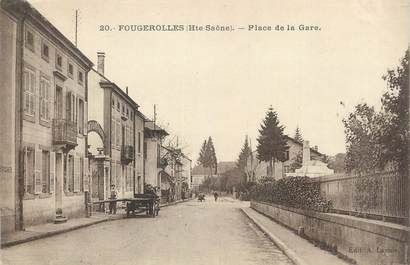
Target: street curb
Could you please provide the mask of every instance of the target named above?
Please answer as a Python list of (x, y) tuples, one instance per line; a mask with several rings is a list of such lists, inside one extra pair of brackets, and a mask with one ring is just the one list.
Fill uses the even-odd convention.
[[(77, 226), (70, 227), (65, 229), (55, 231), (47, 232), (32, 236), (26, 238), (8, 242), (1, 243), (1, 249), (29, 242), (48, 237), (68, 232), (87, 227), (93, 225), (105, 222), (112, 221), (121, 220), (125, 218), (105, 218), (107, 219), (98, 220), (88, 223)], [(175, 205), (183, 202), (187, 202), (193, 199), (189, 199), (187, 200), (174, 202), (160, 206), (161, 208)]]
[(7, 242), (1, 243), (1, 249), (9, 247), (28, 242), (33, 241), (44, 238), (60, 234), (72, 231), (86, 227), (100, 223), (114, 220), (116, 219), (102, 219), (104, 220), (99, 220), (85, 224), (84, 224), (77, 226), (71, 227), (64, 229), (55, 231), (47, 232), (36, 235), (26, 238), (18, 240)]
[(273, 234), (266, 228), (261, 224), (259, 223), (252, 217), (242, 208), (241, 207), (241, 211), (258, 227), (279, 247), (292, 261), (296, 265), (309, 265), (302, 259), (281, 240)]

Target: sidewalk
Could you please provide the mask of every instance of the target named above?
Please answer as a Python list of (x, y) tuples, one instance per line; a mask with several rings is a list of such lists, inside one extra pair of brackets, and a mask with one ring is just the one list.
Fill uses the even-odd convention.
[(350, 265), (347, 262), (330, 253), (315, 246), (307, 240), (300, 237), (295, 233), (262, 214), (250, 208), (241, 208), (242, 211), (281, 249), (296, 265), (330, 265), (328, 264), (337, 265)]
[[(27, 242), (51, 236), (71, 231), (103, 222), (117, 220), (125, 218), (126, 214), (121, 211), (115, 215), (109, 215), (101, 212), (93, 212), (91, 217), (87, 218), (76, 218), (70, 219), (65, 223), (57, 224), (49, 223), (28, 227), (23, 231), (19, 231), (7, 234), (1, 235), (1, 248), (8, 247)], [(186, 202), (190, 200), (190, 199), (182, 201), (181, 200), (165, 204), (161, 204), (160, 208), (174, 205), (182, 202)]]

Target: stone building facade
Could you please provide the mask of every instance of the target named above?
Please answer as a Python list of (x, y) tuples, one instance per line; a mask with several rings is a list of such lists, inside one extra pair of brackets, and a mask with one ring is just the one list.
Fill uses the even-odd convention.
[(92, 196), (93, 200), (103, 200), (109, 197), (111, 185), (115, 185), (116, 190), (119, 198), (132, 197), (134, 193), (142, 193), (144, 182), (144, 162), (143, 158), (144, 128), (145, 118), (138, 110), (139, 106), (128, 94), (128, 88), (124, 91), (113, 82), (106, 77), (104, 71), (105, 57), (105, 53), (98, 53), (98, 57), (97, 70), (92, 69), (89, 75), (89, 89), (93, 97), (89, 107), (89, 126), (94, 128), (89, 132), (91, 173), (92, 175)]
[[(28, 226), (54, 220), (57, 209), (69, 218), (84, 215), (84, 193), (88, 188), (88, 160), (86, 154), (87, 139), (86, 134), (88, 93), (87, 92), (87, 75), (93, 63), (84, 55), (59, 31), (45, 18), (27, 2), (23, 1), (2, 2), (2, 17), (5, 12), (13, 19), (15, 24), (10, 28), (8, 34), (15, 29), (16, 39), (13, 57), (16, 61), (11, 64), (17, 67), (12, 70), (16, 77), (11, 102), (15, 107), (15, 122), (4, 121), (13, 125), (8, 138), (3, 139), (15, 144), (13, 160), (18, 162), (14, 172), (15, 184), (14, 195), (16, 207), (15, 222), (20, 229)], [(10, 112), (9, 103), (1, 106)]]

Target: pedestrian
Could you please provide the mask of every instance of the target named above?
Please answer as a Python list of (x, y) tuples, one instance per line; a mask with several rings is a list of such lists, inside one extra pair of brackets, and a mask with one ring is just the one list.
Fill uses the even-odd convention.
[[(115, 201), (110, 201), (109, 206), (109, 210), (110, 214), (116, 214), (116, 208), (117, 202)], [(117, 198), (117, 193), (115, 189), (115, 185), (111, 185), (110, 200), (116, 200)]]
[(218, 194), (215, 190), (214, 194), (215, 202), (216, 202), (218, 198)]

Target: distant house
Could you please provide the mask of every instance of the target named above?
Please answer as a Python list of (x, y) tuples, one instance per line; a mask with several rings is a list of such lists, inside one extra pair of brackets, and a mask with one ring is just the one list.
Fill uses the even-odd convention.
[(203, 166), (199, 165), (195, 166), (192, 170), (192, 179), (191, 186), (192, 190), (196, 191), (199, 190), (199, 187), (205, 179), (207, 177), (216, 177), (225, 172), (234, 168), (235, 168), (236, 164), (235, 162), (231, 161), (223, 161), (218, 163), (217, 168), (217, 174), (213, 174), (211, 173), (209, 168), (204, 168)]
[[(273, 176), (275, 179), (279, 179), (285, 176), (289, 176), (294, 174), (296, 170), (294, 167), (296, 161), (299, 160), (301, 167), (303, 163), (303, 143), (300, 142), (286, 135), (287, 144), (289, 148), (286, 154), (286, 161), (283, 162), (277, 161), (274, 164), (274, 171)], [(269, 163), (267, 162), (257, 160), (257, 152), (253, 151), (249, 156), (247, 161), (246, 172), (248, 181), (258, 181), (260, 178), (268, 176), (268, 171)], [(309, 144), (306, 140), (308, 146), (306, 147), (310, 155), (309, 160), (318, 161), (313, 163), (319, 163), (326, 156), (318, 151), (317, 147), (313, 148), (309, 148)]]

